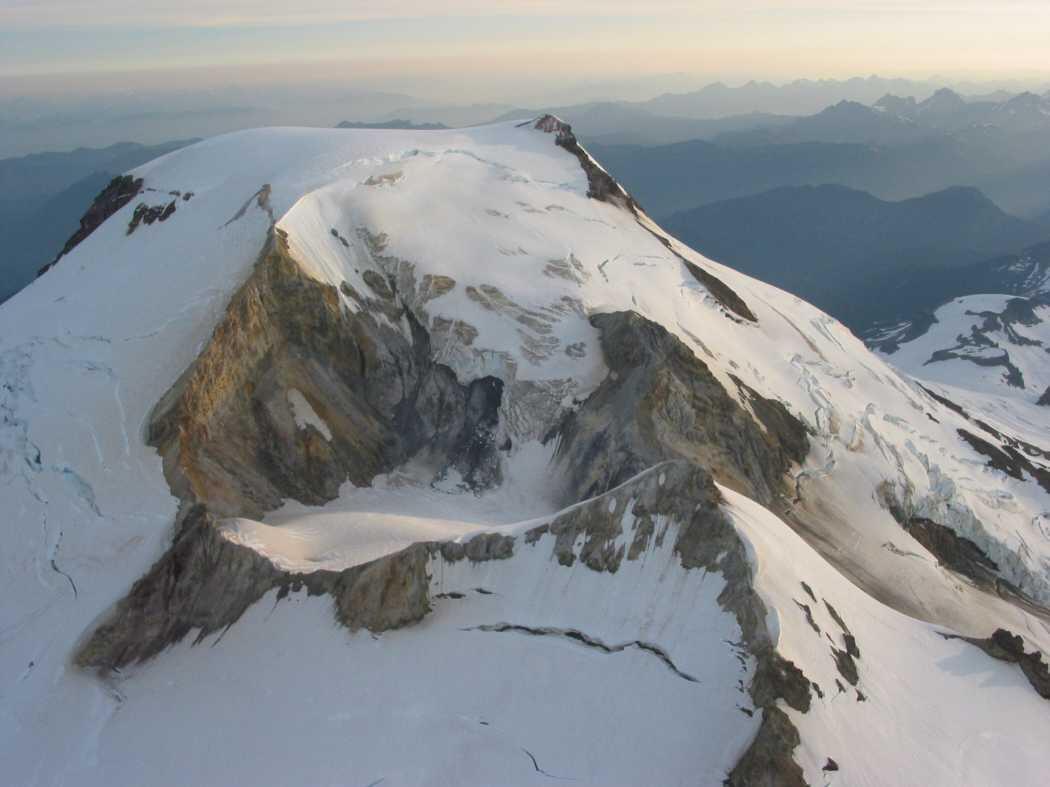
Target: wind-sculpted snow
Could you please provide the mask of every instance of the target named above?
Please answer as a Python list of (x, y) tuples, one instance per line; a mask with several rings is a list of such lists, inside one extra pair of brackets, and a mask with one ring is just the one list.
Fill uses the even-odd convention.
[[(841, 325), (800, 300), (703, 258), (665, 234), (556, 119), (447, 131), (266, 129), (213, 138), (133, 171), (147, 195), (193, 194), (149, 222), (131, 199), (0, 311), (0, 490), (7, 517), (0, 567), (0, 758), (9, 784), (523, 784), (568, 779), (584, 784), (1037, 784), (1048, 769), (1049, 708), (1023, 673), (1050, 649), (1050, 509), (1048, 435), (1039, 411), (912, 380), (870, 352)], [(979, 647), (999, 628), (1022, 635), (1022, 658), (997, 660)]]

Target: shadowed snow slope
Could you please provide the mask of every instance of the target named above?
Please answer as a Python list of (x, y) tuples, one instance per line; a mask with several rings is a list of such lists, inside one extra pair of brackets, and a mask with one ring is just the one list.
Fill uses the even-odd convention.
[(144, 190), (0, 311), (0, 496), (7, 514), (0, 570), (0, 754), (6, 784), (290, 784), (433, 785), (537, 784), (565, 778), (583, 784), (1040, 784), (1050, 768), (1050, 710), (1030, 675), (974, 645), (1000, 627), (1021, 634), (1028, 651), (1050, 652), (1050, 441), (1044, 417), (956, 400), (948, 387), (926, 389), (870, 352), (840, 324), (801, 300), (705, 259), (663, 233), (555, 119), (444, 131), (265, 129), (213, 138), (138, 168)]

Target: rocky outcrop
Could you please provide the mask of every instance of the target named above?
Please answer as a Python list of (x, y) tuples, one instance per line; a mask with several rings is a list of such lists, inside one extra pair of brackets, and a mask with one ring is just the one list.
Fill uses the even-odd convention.
[[(1050, 492), (1050, 468), (1040, 463), (1033, 462), (1020, 448), (1015, 441), (1006, 441), (998, 446), (964, 429), (958, 429), (958, 434), (976, 451), (988, 458), (988, 466), (997, 469), (1018, 480), (1024, 480), (1026, 474), (1034, 478), (1045, 491)], [(1048, 458), (1045, 451), (1029, 446), (1035, 455), (1044, 459)]]
[(1006, 662), (1018, 664), (1035, 691), (1043, 698), (1050, 700), (1050, 668), (1044, 661), (1043, 654), (1036, 650), (1029, 653), (1025, 651), (1023, 637), (1000, 627), (988, 639), (960, 638), (975, 645), (992, 657)]
[(779, 403), (765, 400), (749, 388), (746, 393), (763, 422), (761, 426), (724, 388), (703, 361), (666, 329), (631, 311), (596, 315), (590, 321), (600, 331), (603, 354), (611, 372), (599, 387), (556, 431), (559, 464), (565, 468), (568, 500), (598, 495), (657, 463), (670, 459), (685, 459), (710, 469), (717, 480), (766, 504), (783, 493), (785, 474), (793, 462), (803, 462), (809, 446), (805, 426)]
[(783, 710), (776, 707), (764, 709), (763, 720), (756, 738), (737, 763), (724, 782), (725, 787), (805, 787), (806, 783), (803, 772), (791, 755), (800, 742), (799, 733)]
[(79, 227), (67, 241), (62, 249), (53, 261), (39, 270), (38, 276), (45, 273), (91, 234), (107, 219), (126, 205), (142, 191), (144, 184), (143, 178), (135, 178), (130, 175), (121, 175), (113, 179), (94, 200), (92, 204), (80, 220)]
[(743, 319), (757, 323), (757, 319), (746, 303), (738, 294), (722, 281), (701, 267), (687, 260), (683, 257), (679, 257), (690, 274), (708, 290), (714, 298), (728, 310)]
[(129, 222), (126, 234), (130, 236), (141, 225), (151, 225), (157, 222), (164, 222), (176, 212), (176, 198), (167, 202), (154, 205), (143, 203), (137, 205)]
[(133, 587), (79, 648), (74, 661), (79, 666), (107, 671), (150, 658), (194, 631), (197, 642), (234, 624), (251, 605), (276, 588), (279, 600), (291, 592), (305, 590), (311, 595), (327, 594), (333, 598), (336, 618), (352, 631), (364, 628), (377, 633), (420, 621), (429, 610), (427, 564), (439, 546), (419, 543), (396, 553), (339, 572), (321, 571), (299, 575), (277, 569), (269, 560), (249, 548), (227, 541), (203, 505), (192, 506), (182, 519), (172, 546)]
[[(500, 465), (495, 444), (503, 382), (488, 376), (460, 385), (451, 369), (433, 362), (428, 333), (398, 298), (393, 279), (389, 305), (394, 325), (363, 309), (356, 313), (347, 308), (337, 289), (308, 277), (293, 259), (279, 230), (272, 231), (252, 274), (235, 295), (203, 351), (154, 409), (146, 438), (162, 454), (166, 479), (183, 506), (171, 547), (88, 638), (76, 657), (82, 666), (114, 667), (148, 658), (195, 630), (199, 639), (234, 623), (250, 605), (272, 589), (284, 594), (297, 588), (334, 597), (337, 618), (351, 629), (387, 630), (421, 619), (428, 609), (426, 564), (437, 553), (446, 561), (506, 559), (513, 551), (513, 538), (482, 536), (463, 544), (421, 545), (342, 572), (287, 573), (256, 552), (226, 540), (217, 521), (230, 516), (260, 517), (289, 498), (317, 504), (334, 498), (346, 479), (361, 486), (412, 457), (432, 469), (437, 479), (454, 470), (463, 484), (476, 489), (500, 483)], [(311, 417), (304, 420), (296, 407), (309, 409)]]
[(880, 503), (903, 528), (935, 557), (940, 564), (965, 577), (985, 591), (996, 593), (1006, 591), (1014, 595), (1020, 592), (1000, 575), (1000, 567), (972, 540), (960, 535), (953, 529), (924, 517), (915, 515), (910, 489), (905, 489), (903, 496), (899, 495), (892, 484), (884, 482), (875, 490)]
[[(335, 619), (351, 630), (365, 629), (377, 633), (416, 623), (431, 611), (430, 577), (440, 563), (500, 561), (515, 557), (516, 537), (496, 533), (480, 534), (462, 542), (422, 543), (347, 570), (294, 573), (281, 570), (259, 553), (224, 538), (221, 526), (202, 504), (184, 507), (172, 546), (87, 637), (74, 656), (77, 666), (108, 672), (151, 658), (170, 645), (194, 633), (198, 642), (233, 625), (250, 606), (274, 590), (278, 602), (293, 591), (332, 597)], [(590, 570), (616, 572), (623, 560), (638, 560), (669, 537), (683, 567), (720, 574), (726, 582), (717, 602), (737, 619), (741, 630), (740, 651), (755, 658), (755, 674), (749, 690), (755, 707), (764, 713), (759, 733), (730, 776), (730, 784), (798, 784), (792, 753), (799, 742), (798, 733), (779, 706), (781, 701), (802, 713), (810, 709), (810, 683), (798, 668), (775, 652), (767, 626), (767, 610), (754, 590), (746, 547), (722, 510), (721, 499), (709, 473), (694, 463), (672, 462), (661, 465), (598, 498), (576, 505), (521, 537), (528, 544), (549, 543), (553, 558), (566, 567), (581, 563)], [(667, 652), (654, 643), (640, 641), (610, 645), (589, 639), (581, 631), (539, 631), (569, 637), (610, 652), (633, 646), (653, 654), (686, 680)]]
[(987, 457), (989, 466), (1002, 471), (1018, 480), (1024, 480), (1026, 473), (1036, 480), (1045, 490), (1050, 491), (1050, 468), (1040, 461), (1050, 461), (1050, 450), (1044, 449), (996, 429), (984, 421), (971, 415), (966, 409), (944, 396), (920, 384), (918, 387), (940, 404), (951, 410), (977, 427), (995, 442), (991, 442), (965, 429), (957, 429), (958, 435), (977, 452)]
[[(215, 515), (259, 517), (289, 498), (316, 505), (334, 498), (346, 479), (359, 486), (417, 454), (431, 461), (436, 476), (455, 468), (470, 486), (488, 486), (500, 480), (494, 435), (503, 386), (496, 378), (484, 378), (462, 386), (449, 368), (433, 362), (429, 335), (409, 310), (390, 299), (397, 328), (364, 310), (354, 313), (347, 309), (337, 289), (306, 276), (292, 257), (279, 232), (273, 232), (250, 279), (238, 291), (202, 353), (155, 408), (147, 439), (163, 456), (166, 475), (175, 494), (185, 502), (206, 504)], [(297, 390), (327, 427), (327, 433), (297, 422), (287, 393)]]
[(922, 517), (912, 517), (905, 522), (905, 529), (943, 564), (955, 571), (966, 576), (979, 585), (994, 588), (999, 579), (998, 575), (999, 567), (972, 540), (959, 536), (949, 528)]
[[(721, 496), (708, 472), (695, 463), (677, 461), (661, 464), (623, 486), (573, 508), (527, 534), (526, 541), (534, 542), (548, 534), (555, 536), (553, 554), (561, 565), (570, 566), (579, 561), (593, 570), (616, 572), (623, 561), (639, 559), (653, 544), (660, 545), (666, 537), (674, 537), (674, 549), (684, 568), (720, 574), (725, 583), (717, 603), (736, 618), (741, 630), (740, 648), (755, 659), (755, 671), (749, 691), (754, 706), (764, 712), (759, 732), (726, 780), (730, 785), (801, 785), (806, 782), (792, 755), (800, 740), (797, 730), (780, 706), (781, 701), (801, 713), (810, 710), (812, 685), (801, 670), (775, 650), (767, 626), (767, 608), (754, 590), (751, 565), (743, 541), (721, 508)], [(624, 506), (632, 501), (632, 534), (623, 533)]]
[(575, 136), (570, 125), (550, 114), (540, 117), (533, 126), (542, 131), (555, 134), (555, 142), (577, 158), (588, 179), (588, 197), (613, 204), (637, 216), (640, 209), (633, 197), (602, 168), (582, 147)]

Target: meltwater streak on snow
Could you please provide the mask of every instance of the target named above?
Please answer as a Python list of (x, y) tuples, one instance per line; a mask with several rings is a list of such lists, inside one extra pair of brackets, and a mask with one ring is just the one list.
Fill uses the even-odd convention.
[[(323, 282), (367, 292), (365, 270), (393, 275), (392, 265), (456, 280), (456, 287), (420, 306), (430, 320), (460, 320), (477, 331), (473, 341), (434, 348), (464, 381), (496, 373), (508, 383), (503, 416), (520, 437), (511, 453), (524, 458), (545, 422), (591, 391), (607, 373), (589, 313), (632, 309), (663, 325), (703, 359), (732, 396), (738, 393), (730, 374), (804, 418), (815, 430), (810, 456), (799, 474), (797, 510), (808, 517), (833, 569), (766, 511), (727, 492), (736, 522), (755, 550), (759, 589), (776, 620), (781, 649), (826, 691), (813, 712), (794, 719), (805, 740), (799, 757), (812, 784), (834, 780), (820, 771), (827, 756), (841, 763), (843, 784), (1032, 782), (1046, 771), (1047, 715), (1017, 671), (886, 608), (854, 586), (964, 633), (985, 636), (998, 624), (1024, 633), (1030, 644), (1050, 652), (1050, 633), (1040, 620), (959, 580), (902, 531), (872, 494), (881, 481), (910, 481), (915, 505), (979, 543), (1027, 592), (1050, 601), (1050, 537), (1038, 527), (1050, 494), (992, 468), (955, 433), (964, 424), (816, 308), (675, 245), (674, 249), (724, 282), (748, 304), (758, 322), (737, 322), (660, 242), (628, 212), (586, 197), (587, 182), (578, 162), (543, 133), (504, 124), (460, 131), (427, 132), (266, 129), (213, 138), (138, 169), (150, 188), (195, 192), (168, 220), (125, 233), (134, 202), (118, 212), (51, 271), (0, 308), (0, 492), (7, 515), (0, 576), (0, 757), (9, 784), (97, 784), (275, 782), (346, 781), (348, 750), (361, 784), (539, 783), (544, 772), (602, 784), (651, 782), (656, 765), (665, 769), (658, 783), (717, 783), (751, 738), (758, 722), (737, 709), (739, 664), (721, 640), (736, 641), (735, 622), (714, 604), (721, 580), (682, 570), (667, 554), (625, 565), (616, 576), (560, 567), (532, 546), (508, 563), (433, 567), (434, 593), (454, 593), (417, 627), (376, 638), (335, 628), (327, 599), (257, 604), (227, 632), (194, 649), (186, 639), (121, 682), (101, 682), (67, 666), (76, 643), (165, 549), (176, 508), (156, 454), (142, 439), (153, 406), (195, 358), (263, 246), (273, 218), (306, 272)], [(228, 523), (227, 536), (251, 540), (272, 559), (296, 566), (347, 565), (437, 530), (445, 538), (553, 512), (545, 457), (530, 474), (514, 469), (518, 501), (486, 510), (485, 499), (436, 517), (436, 491), (393, 485), (349, 491), (318, 511), (290, 503), (261, 522)], [(796, 576), (833, 604), (858, 638), (861, 701), (835, 689), (829, 653), (799, 612)], [(499, 623), (580, 631), (602, 642), (654, 641), (700, 684), (685, 682), (644, 650), (604, 653), (559, 639), (459, 629)], [(814, 622), (844, 647), (829, 611), (813, 602)], [(541, 408), (528, 405), (531, 383), (550, 391)], [(1025, 425), (993, 413), (988, 423), (1007, 432)], [(1018, 435), (1045, 447), (1045, 423)], [(268, 211), (252, 199), (269, 183)]]

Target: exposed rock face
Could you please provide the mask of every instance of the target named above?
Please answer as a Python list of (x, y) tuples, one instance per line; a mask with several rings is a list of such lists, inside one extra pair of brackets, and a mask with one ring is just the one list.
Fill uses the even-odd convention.
[(127, 235), (131, 235), (141, 224), (150, 225), (156, 222), (164, 222), (176, 212), (176, 198), (168, 202), (155, 205), (150, 205), (143, 203), (137, 204), (127, 229)]
[(557, 431), (559, 460), (566, 469), (570, 498), (579, 499), (602, 493), (662, 460), (684, 458), (709, 468), (719, 481), (766, 504), (782, 492), (784, 474), (793, 462), (802, 462), (809, 448), (805, 427), (780, 404), (764, 400), (752, 391), (747, 394), (758, 406), (766, 431), (727, 392), (706, 366), (683, 343), (665, 329), (634, 312), (595, 315), (590, 322), (601, 332), (602, 349), (611, 374), (575, 413), (571, 414)]
[[(148, 436), (164, 457), (165, 471), (174, 492), (184, 501), (204, 503), (216, 515), (258, 517), (290, 498), (315, 505), (334, 498), (344, 480), (360, 486), (421, 451), (434, 458), (436, 474), (454, 467), (471, 484), (488, 485), (500, 480), (493, 433), (503, 385), (492, 377), (461, 386), (450, 369), (432, 361), (429, 336), (407, 309), (399, 309), (401, 332), (363, 311), (353, 314), (344, 306), (337, 290), (306, 276), (291, 257), (281, 236), (273, 233), (254, 272), (235, 296), (205, 349), (155, 409)], [(297, 424), (286, 395), (289, 389), (298, 390), (328, 428), (330, 439), (313, 426)]]
[(987, 639), (977, 639), (963, 638), (980, 648), (986, 653), (996, 659), (1018, 664), (1035, 691), (1043, 698), (1050, 700), (1050, 669), (1043, 659), (1043, 654), (1036, 650), (1030, 653), (1026, 653), (1022, 637), (1007, 630), (999, 628)]
[[(898, 484), (885, 481), (876, 488), (876, 495), (880, 503), (910, 535), (936, 557), (940, 564), (965, 577), (981, 590), (996, 595), (1045, 617), (1047, 613), (1047, 586), (1045, 577), (1026, 566), (1016, 553), (989, 535), (982, 522), (967, 509), (963, 517), (951, 526), (932, 520), (928, 514), (940, 514), (936, 506), (931, 510), (925, 502), (914, 500), (914, 489), (909, 483)], [(965, 430), (958, 430), (969, 441), (968, 435), (978, 442), (978, 451), (996, 459), (1002, 459), (1011, 463), (1019, 457), (1027, 464), (1023, 456), (1011, 444), (1012, 438), (1002, 434), (1003, 450)], [(1040, 450), (1019, 441), (1012, 441), (1033, 450)], [(958, 412), (965, 416), (965, 410), (958, 408)], [(1040, 468), (1032, 464), (1033, 469), (1038, 473)]]
[[(461, 543), (419, 543), (401, 551), (345, 570), (297, 574), (280, 570), (256, 551), (224, 539), (220, 525), (201, 504), (185, 509), (173, 545), (83, 643), (74, 658), (78, 666), (106, 671), (151, 658), (196, 629), (198, 641), (235, 623), (251, 605), (274, 589), (280, 599), (293, 590), (332, 596), (336, 619), (352, 630), (364, 628), (376, 633), (416, 623), (430, 611), (429, 576), (440, 562), (505, 560), (515, 556), (515, 537), (484, 533)], [(658, 466), (625, 486), (575, 507), (523, 535), (532, 545), (549, 535), (553, 558), (566, 567), (581, 562), (592, 570), (616, 572), (623, 560), (640, 560), (653, 545), (671, 537), (683, 567), (722, 574), (726, 585), (717, 602), (737, 618), (742, 634), (741, 649), (756, 659), (756, 671), (750, 690), (753, 702), (764, 714), (760, 732), (731, 775), (731, 784), (800, 784), (791, 754), (799, 742), (797, 731), (778, 707), (780, 700), (803, 713), (810, 708), (810, 683), (799, 669), (775, 652), (766, 625), (766, 608), (753, 589), (746, 547), (720, 507), (721, 498), (708, 473), (694, 463), (674, 462)], [(631, 504), (633, 534), (624, 533), (624, 506)], [(664, 659), (669, 657), (655, 646), (638, 643)], [(630, 536), (631, 550), (625, 549), (626, 536)]]
[[(987, 310), (977, 312), (966, 310), (966, 316), (982, 318), (980, 323), (971, 325), (969, 335), (958, 335), (954, 346), (934, 351), (924, 365), (957, 359), (967, 361), (979, 366), (1000, 366), (1004, 368), (1003, 379), (1007, 385), (1021, 389), (1025, 388), (1024, 374), (1012, 361), (1009, 350), (993, 337), (998, 334), (1004, 338), (1006, 344), (1020, 347), (1029, 346), (1041, 346), (1043, 342), (1025, 336), (1016, 330), (1017, 325), (1028, 327), (1039, 325), (1042, 321), (1036, 313), (1036, 309), (1046, 304), (1050, 297), (1044, 294), (1031, 298), (1015, 298), (1008, 300), (1002, 310), (998, 312)], [(987, 351), (1000, 350), (998, 355), (988, 356)]]
[(988, 458), (988, 465), (1004, 472), (1016, 479), (1023, 480), (1026, 473), (1036, 480), (1045, 490), (1050, 491), (1050, 468), (1042, 462), (1050, 461), (1050, 451), (1003, 433), (978, 418), (974, 417), (961, 406), (949, 399), (924, 386), (918, 386), (935, 400), (961, 416), (973, 424), (996, 442), (991, 442), (965, 429), (957, 429), (958, 434), (975, 450)]
[(248, 608), (270, 590), (279, 589), (279, 598), (294, 590), (306, 589), (311, 595), (328, 594), (334, 598), (337, 619), (353, 631), (363, 627), (378, 632), (417, 622), (429, 611), (427, 563), (434, 546), (422, 544), (340, 572), (320, 571), (309, 574), (293, 574), (277, 569), (269, 560), (248, 548), (226, 540), (203, 506), (194, 506), (183, 519), (171, 548), (131, 590), (81, 647), (74, 659), (79, 666), (108, 670), (150, 658), (194, 629), (198, 630), (197, 641), (236, 622)]
[(729, 310), (742, 318), (755, 323), (757, 319), (745, 302), (738, 294), (722, 281), (699, 266), (683, 259), (684, 263), (692, 276), (709, 290), (713, 296)]
[(571, 126), (552, 115), (545, 115), (536, 121), (535, 128), (556, 135), (556, 144), (573, 154), (579, 161), (588, 179), (588, 197), (615, 204), (637, 215), (639, 208), (633, 197), (602, 168), (590, 156), (580, 145), (572, 130)]
[[(754, 706), (763, 710), (763, 721), (758, 734), (729, 777), (728, 785), (802, 785), (802, 772), (791, 756), (800, 741), (797, 731), (778, 705), (781, 700), (800, 712), (808, 712), (811, 702), (811, 683), (798, 667), (775, 652), (766, 624), (766, 607), (754, 591), (750, 564), (741, 539), (720, 508), (721, 497), (709, 473), (696, 464), (678, 461), (662, 464), (621, 490), (612, 490), (529, 532), (525, 538), (534, 541), (548, 533), (555, 535), (554, 554), (561, 565), (572, 566), (577, 559), (595, 571), (617, 571), (623, 560), (639, 559), (653, 541), (660, 542), (673, 531), (675, 549), (683, 567), (719, 573), (727, 583), (717, 602), (735, 616), (742, 630), (742, 648), (756, 659), (756, 671), (749, 690)], [(634, 534), (629, 548), (623, 546), (620, 505), (633, 498)], [(609, 504), (610, 497), (616, 497), (617, 506)]]
[(978, 587), (993, 593), (1008, 590), (1012, 593), (1020, 593), (1016, 588), (999, 575), (1000, 568), (973, 540), (961, 536), (953, 529), (928, 519), (913, 514), (909, 490), (901, 500), (891, 484), (885, 482), (876, 490), (881, 503), (906, 531), (936, 557), (939, 563), (974, 582)]
[(799, 734), (785, 712), (776, 707), (771, 707), (764, 710), (763, 720), (755, 740), (738, 762), (724, 782), (727, 787), (804, 787), (806, 783), (801, 769), (793, 759), (791, 753), (800, 743)]
[[(1034, 478), (1046, 491), (1050, 492), (1050, 468), (1040, 463), (1035, 463), (1019, 449), (1023, 446), (1013, 445), (1008, 443), (998, 446), (964, 429), (958, 429), (959, 435), (977, 451), (987, 457), (989, 466), (1002, 471), (1016, 479), (1023, 480), (1026, 473)], [(1045, 452), (1032, 446), (1028, 446), (1034, 456), (1044, 459), (1048, 458)]]
[[(250, 279), (238, 291), (205, 349), (154, 410), (147, 438), (163, 455), (165, 474), (184, 511), (171, 548), (132, 589), (76, 656), (83, 666), (112, 667), (151, 657), (195, 628), (201, 638), (236, 621), (250, 605), (274, 588), (332, 595), (338, 619), (352, 629), (386, 630), (419, 620), (428, 610), (426, 563), (439, 547), (424, 544), (345, 571), (294, 575), (280, 570), (259, 554), (224, 539), (216, 520), (226, 516), (261, 516), (290, 498), (313, 504), (333, 499), (346, 479), (362, 486), (412, 456), (430, 463), (438, 477), (454, 469), (467, 485), (477, 489), (501, 481), (495, 436), (503, 384), (490, 376), (462, 386), (449, 368), (432, 362), (428, 335), (409, 310), (401, 306), (402, 333), (363, 311), (353, 315), (343, 304), (337, 291), (306, 276), (290, 255), (280, 232), (273, 232)], [(514, 540), (484, 536), (467, 543), (441, 546), (444, 560), (509, 558)], [(288, 392), (301, 396), (326, 429), (298, 421)]]
[[(485, 533), (461, 543), (422, 543), (347, 570), (292, 573), (223, 536), (223, 517), (261, 517), (290, 498), (313, 505), (333, 499), (346, 479), (360, 487), (411, 459), (440, 478), (454, 471), (473, 490), (501, 483), (498, 443), (505, 382), (484, 376), (462, 385), (451, 368), (434, 361), (425, 302), (457, 286), (450, 277), (429, 276), (418, 282), (412, 264), (386, 255), (384, 236), (359, 232), (377, 268), (364, 274), (365, 292), (323, 284), (308, 276), (293, 258), (281, 230), (273, 229), (250, 278), (239, 289), (203, 351), (153, 410), (147, 439), (163, 456), (165, 476), (183, 506), (172, 545), (87, 639), (76, 654), (78, 665), (105, 670), (150, 658), (196, 629), (198, 640), (235, 623), (252, 604), (276, 589), (279, 599), (295, 589), (332, 596), (337, 620), (352, 630), (384, 631), (418, 622), (430, 611), (429, 574), (441, 562), (513, 559), (516, 537)], [(534, 545), (544, 538), (558, 564), (614, 573), (669, 537), (683, 568), (720, 573), (727, 583), (717, 602), (738, 620), (742, 634), (738, 647), (756, 660), (751, 699), (764, 714), (759, 734), (730, 777), (730, 784), (799, 784), (802, 776), (791, 755), (800, 740), (779, 702), (805, 713), (811, 705), (811, 684), (801, 670), (776, 652), (766, 627), (766, 608), (755, 592), (747, 550), (723, 510), (715, 479), (766, 504), (783, 497), (788, 467), (804, 459), (809, 447), (806, 429), (784, 406), (735, 381), (751, 412), (732, 397), (706, 365), (666, 329), (632, 312), (594, 315), (610, 374), (594, 393), (548, 435), (558, 440), (557, 463), (564, 477), (562, 497), (571, 508), (520, 537)], [(594, 196), (638, 213), (628, 195), (578, 147), (569, 127), (551, 126), (563, 147), (576, 145)], [(727, 308), (745, 316), (751, 313), (732, 290), (693, 272)], [(467, 296), (507, 312), (498, 289), (479, 287)], [(541, 337), (548, 314), (521, 312), (514, 319)], [(456, 332), (467, 346), (473, 341), (469, 327), (447, 319), (436, 330)], [(633, 533), (624, 533), (624, 507), (630, 505)], [(570, 259), (557, 275), (579, 273)], [(669, 658), (649, 642), (636, 645)]]
[(979, 585), (993, 588), (998, 580), (998, 567), (973, 541), (957, 535), (952, 529), (920, 517), (913, 517), (904, 523), (905, 529), (945, 565), (971, 579)]
[(129, 175), (121, 175), (113, 179), (95, 199), (80, 221), (80, 226), (67, 241), (62, 250), (52, 262), (40, 269), (37, 275), (42, 275), (91, 234), (107, 219), (131, 201), (142, 191), (144, 183), (143, 178), (134, 178)]

